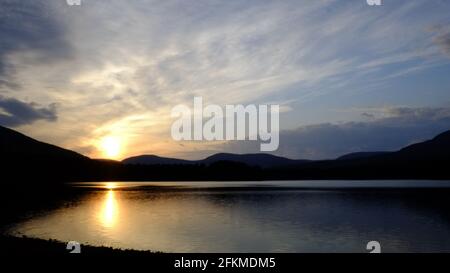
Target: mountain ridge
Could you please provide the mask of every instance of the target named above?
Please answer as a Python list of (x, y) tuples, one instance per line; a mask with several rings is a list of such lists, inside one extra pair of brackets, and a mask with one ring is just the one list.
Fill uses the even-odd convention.
[(2, 169), (0, 176), (3, 181), (29, 181), (43, 183), (49, 182), (86, 181), (144, 181), (235, 180), (287, 180), (310, 179), (450, 179), (450, 173), (447, 168), (450, 164), (450, 131), (444, 132), (429, 140), (413, 144), (393, 152), (367, 152), (345, 155), (333, 160), (318, 160), (314, 161), (290, 159), (269, 154), (241, 154), (219, 153), (197, 161), (161, 157), (153, 155), (145, 155), (150, 165), (136, 164), (127, 164), (122, 162), (102, 159), (92, 159), (70, 150), (64, 149), (54, 145), (38, 141), (16, 131), (0, 126), (0, 165)]
[(0, 127), (0, 149), (3, 155), (7, 154), (11, 156), (18, 156), (22, 155), (33, 156), (38, 156), (42, 155), (49, 156), (58, 154), (58, 156), (64, 155), (66, 157), (76, 157), (80, 159), (87, 159), (89, 158), (71, 150), (65, 149), (55, 145), (39, 141), (14, 130), (1, 126)]
[(309, 162), (309, 160), (295, 159), (291, 159), (270, 154), (262, 153), (239, 154), (229, 153), (217, 153), (203, 159), (197, 160), (189, 160), (158, 156), (156, 155), (141, 155), (127, 158), (121, 161), (121, 162), (125, 164), (148, 165), (178, 164), (199, 164), (210, 165), (222, 161), (229, 161), (247, 164), (250, 166), (257, 166), (265, 168), (286, 165), (292, 165), (305, 162)]

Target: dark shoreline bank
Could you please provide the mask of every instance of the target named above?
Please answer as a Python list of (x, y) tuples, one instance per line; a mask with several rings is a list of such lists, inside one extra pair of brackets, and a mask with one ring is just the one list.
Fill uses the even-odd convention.
[[(66, 243), (55, 240), (49, 240), (26, 237), (18, 237), (2, 234), (4, 235), (0, 235), (0, 244), (2, 247), (0, 253), (1, 255), (26, 256), (32, 256), (36, 255), (41, 256), (52, 255), (67, 255), (71, 251), (66, 249)], [(81, 255), (118, 255), (143, 257), (163, 253), (146, 250), (121, 249), (103, 246), (81, 245)]]

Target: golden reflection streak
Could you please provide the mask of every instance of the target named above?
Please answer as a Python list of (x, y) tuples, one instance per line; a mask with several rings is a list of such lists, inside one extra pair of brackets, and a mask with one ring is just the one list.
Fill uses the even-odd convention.
[(107, 182), (107, 184), (106, 182), (104, 186), (106, 189), (110, 189), (110, 190), (114, 189), (118, 187), (116, 184), (117, 183), (111, 182)]
[(107, 194), (104, 201), (103, 206), (103, 208), (100, 213), (100, 221), (103, 226), (107, 228), (113, 228), (115, 225), (117, 221), (118, 215), (118, 206), (116, 198), (115, 193), (112, 189), (110, 189)]

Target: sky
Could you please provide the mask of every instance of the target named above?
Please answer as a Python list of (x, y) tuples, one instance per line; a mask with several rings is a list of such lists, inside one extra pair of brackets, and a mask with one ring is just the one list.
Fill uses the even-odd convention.
[[(382, 6), (368, 6), (365, 0), (227, 0), (128, 0), (81, 0), (81, 6), (68, 6), (65, 0), (0, 0), (0, 124), (40, 140), (74, 150), (90, 157), (119, 159), (142, 154), (152, 154), (190, 159), (198, 159), (218, 152), (259, 153), (259, 142), (251, 141), (208, 142), (204, 141), (178, 142), (171, 139), (170, 130), (172, 124), (171, 109), (178, 104), (193, 105), (194, 96), (202, 96), (205, 104), (280, 104), (280, 148), (272, 153), (293, 158), (322, 159), (360, 151), (396, 150), (406, 145), (430, 138), (450, 128), (450, 0), (384, 0)], [(105, 152), (105, 145), (117, 152), (113, 154)]]

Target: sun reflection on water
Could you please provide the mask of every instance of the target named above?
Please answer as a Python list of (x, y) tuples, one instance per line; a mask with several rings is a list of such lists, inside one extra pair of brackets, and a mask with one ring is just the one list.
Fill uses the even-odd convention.
[(103, 203), (103, 208), (100, 213), (100, 221), (102, 225), (106, 228), (113, 228), (115, 225), (117, 221), (118, 217), (118, 206), (116, 198), (115, 193), (111, 188), (107, 193), (105, 199)]
[(113, 182), (108, 182), (104, 184), (104, 188), (108, 189), (110, 190), (115, 189), (119, 186), (115, 185), (117, 184)]

